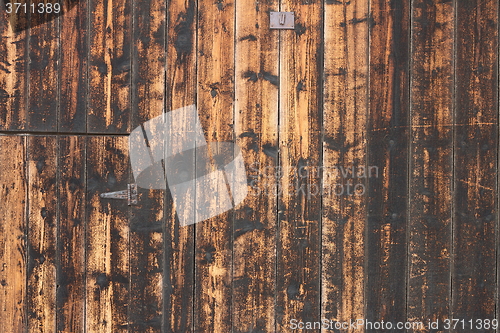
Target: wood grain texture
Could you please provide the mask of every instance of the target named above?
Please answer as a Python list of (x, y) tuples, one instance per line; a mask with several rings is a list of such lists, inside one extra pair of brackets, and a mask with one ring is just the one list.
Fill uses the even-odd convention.
[(476, 325), (482, 324), (476, 320), (495, 319), (495, 299), (498, 286), (491, 269), (497, 265), (498, 235), (495, 231), (498, 224), (498, 184), (497, 180), (498, 160), (498, 1), (477, 1), (457, 2), (456, 69), (456, 107), (454, 149), (454, 206), (453, 241), (452, 312), (454, 318), (473, 319)]
[(57, 332), (65, 333), (74, 332), (84, 332), (86, 284), (85, 280), (86, 238), (86, 138), (79, 136), (64, 136), (58, 138), (59, 151), (58, 158), (58, 206), (59, 214), (57, 246), (57, 294), (56, 303)]
[[(164, 108), (165, 84), (165, 47), (166, 4), (156, 1), (136, 0), (134, 4), (133, 14), (134, 18), (134, 44), (130, 43), (128, 35), (124, 35), (124, 48), (122, 74), (124, 80), (128, 78), (128, 74), (129, 69), (127, 64), (129, 60), (125, 50), (132, 46), (133, 53), (132, 94), (132, 129), (149, 120), (161, 114)], [(126, 93), (124, 89), (123, 96), (125, 98)], [(125, 125), (122, 131), (126, 131)], [(124, 112), (124, 122), (126, 116)], [(126, 103), (124, 98), (124, 104), (124, 107)]]
[(0, 214), (0, 319), (2, 325), (2, 331), (9, 333), (25, 332), (27, 321), (26, 305), (27, 287), (27, 246), (26, 242), (27, 224), (26, 214), (27, 204), (27, 186), (26, 153), (26, 138), (21, 136), (8, 136), (0, 135), (0, 146), (4, 152), (7, 147), (10, 154), (0, 153), (0, 164), (2, 171), (0, 175), (0, 195), (2, 199), (2, 214)]
[(453, 39), (455, 28), (454, 2), (428, 1), (413, 0), (412, 5), (412, 26), (411, 45), (412, 61), (411, 92), (410, 99), (411, 111), (410, 182), (410, 210), (408, 230), (409, 274), (408, 279), (407, 304), (408, 318), (413, 321), (443, 320), (451, 317), (450, 308), (451, 292), (452, 210), (453, 138), (453, 125), (454, 61), (454, 50)]
[[(133, 306), (129, 307), (129, 329), (134, 331), (147, 332), (162, 332), (163, 300), (164, 229), (164, 190), (155, 190), (141, 189), (139, 195), (139, 205), (131, 209), (130, 224), (130, 302)], [(133, 11), (134, 33), (132, 72), (132, 129), (162, 113), (164, 107), (165, 85), (165, 40), (166, 4), (159, 1), (135, 1)]]
[(0, 96), (0, 130), (21, 130), (26, 128), (27, 116), (27, 107), (28, 85), (27, 81), (28, 59), (28, 34), (26, 30), (19, 32), (14, 32), (12, 26), (15, 15), (9, 15), (2, 9), (0, 13)]
[[(180, 226), (170, 192), (166, 190), (165, 203), (165, 228), (164, 234), (165, 248), (164, 271), (164, 304), (163, 311), (165, 332), (194, 332), (194, 275), (195, 259), (194, 255), (195, 225)], [(167, 27), (166, 90), (165, 113), (186, 106), (196, 104), (197, 76), (197, 1), (191, 0), (185, 1), (169, 0), (167, 4)], [(187, 207), (191, 206), (194, 210), (194, 203), (190, 203)]]
[(278, 199), (279, 236), (277, 250), (277, 275), (276, 296), (277, 307), (276, 332), (288, 331), (291, 319), (306, 321), (316, 321), (320, 316), (320, 263), (321, 197), (319, 193), (321, 182), (318, 172), (321, 161), (321, 127), (322, 117), (321, 80), (322, 58), (321, 34), (323, 25), (321, 1), (310, 1), (299, 3), (292, 1), (281, 1), (281, 11), (295, 12), (295, 30), (280, 31), (280, 68), (279, 77), (274, 78), (280, 89), (279, 102), (280, 129), (279, 134), (279, 165), (283, 172), (279, 186), (281, 187)]
[(132, 7), (131, 0), (89, 0), (90, 37), (89, 42), (89, 82), (87, 120), (87, 131), (91, 133), (126, 133), (130, 132), (131, 92), (131, 69)]
[(87, 142), (87, 200), (86, 256), (87, 260), (86, 271), (86, 292), (85, 305), (86, 311), (85, 322), (86, 332), (128, 332), (129, 325), (128, 310), (130, 305), (129, 292), (130, 283), (129, 254), (130, 239), (129, 228), (129, 218), (130, 214), (126, 200), (105, 200), (98, 197), (101, 193), (126, 189), (130, 177), (128, 160), (128, 143), (125, 137), (88, 137)]
[(138, 199), (140, 204), (132, 209), (130, 220), (130, 243), (129, 247), (130, 261), (130, 304), (128, 316), (129, 328), (134, 331), (147, 332), (161, 332), (162, 324), (163, 286), (163, 234), (164, 192), (160, 190), (146, 190), (140, 189)]
[[(368, 180), (372, 170), (366, 166), (367, 160), (367, 134), (368, 99), (369, 51), (368, 36), (370, 20), (368, 1), (352, 1), (327, 4), (325, 8), (325, 66), (324, 101), (323, 184), (324, 189), (322, 240), (323, 248), (322, 273), (323, 317), (341, 321), (348, 321), (354, 318), (364, 318), (365, 290), (365, 248), (365, 237), (367, 206), (365, 194)], [(345, 174), (341, 170), (351, 170)]]
[(266, 77), (278, 77), (279, 65), (279, 32), (270, 30), (268, 12), (278, 7), (278, 1), (236, 2), (235, 69), (235, 130), (246, 164), (249, 183), (249, 193), (242, 206), (236, 209), (233, 237), (233, 302), (232, 306), (233, 320), (233, 332), (271, 332), (275, 331), (276, 250), (277, 214), (278, 126), (278, 86)]
[(57, 200), (57, 155), (58, 151), (57, 138), (53, 136), (28, 136), (27, 141), (28, 199), (28, 227), (27, 238), (28, 242), (27, 275), (27, 305), (28, 321), (27, 326), (29, 332), (54, 332), (56, 328), (56, 263), (57, 259), (56, 254), (57, 224), (58, 213)]
[(370, 67), (370, 98), (368, 126), (368, 167), (375, 167), (378, 172), (375, 176), (370, 175), (367, 188), (368, 208), (368, 229), (366, 241), (366, 318), (371, 321), (402, 322), (406, 321), (406, 279), (407, 255), (408, 195), (409, 111), (409, 44), (410, 20), (409, 1), (398, 1), (392, 2), (382, 0), (371, 2)]
[[(210, 1), (184, 0), (64, 0), (65, 14), (43, 23), (37, 15), (28, 30), (28, 15), (7, 15), (0, 0), (0, 323), (2, 332), (290, 332), (290, 321), (346, 321), (364, 318), (374, 322), (441, 321), (438, 329), (426, 327), (408, 332), (446, 332), (443, 319), (494, 319), (500, 315), (498, 194), (499, 140), (498, 89), (499, 3), (493, 0), (314, 0)], [(248, 196), (241, 205), (193, 225), (181, 226), (182, 207), (197, 214), (220, 207), (222, 201), (203, 207), (203, 197), (216, 197), (233, 189), (227, 184), (193, 186), (194, 195), (175, 199), (170, 190), (139, 189), (139, 205), (128, 207), (126, 201), (99, 198), (100, 193), (122, 190), (135, 180), (130, 169), (128, 133), (156, 116), (195, 104), (207, 142), (233, 142), (241, 147), (248, 175)], [(295, 30), (269, 30), (269, 11), (294, 11)], [(193, 133), (178, 133), (165, 139), (179, 149)], [(198, 171), (206, 160), (200, 146), (190, 152)], [(195, 119), (177, 117), (171, 128), (187, 128)], [(348, 328), (346, 332), (392, 331)], [(487, 327), (454, 331), (493, 331)], [(231, 150), (211, 152), (236, 155)]]
[[(233, 131), (234, 71), (234, 26), (235, 4), (234, 0), (221, 0), (216, 2), (198, 1), (197, 52), (197, 106), (201, 124), (204, 130), (207, 142), (218, 141), (234, 141)], [(209, 332), (231, 332), (232, 312), (232, 277), (233, 211), (226, 212), (195, 225), (196, 240), (195, 259), (194, 323), (196, 331)], [(207, 195), (207, 189), (196, 186), (196, 193), (203, 193)], [(215, 193), (228, 190), (225, 186), (214, 188)], [(206, 161), (196, 158), (196, 164), (200, 165)], [(213, 205), (208, 210), (217, 209)]]
[(63, 132), (82, 133), (86, 132), (87, 128), (87, 103), (89, 87), (87, 82), (88, 76), (89, 32), (89, 4), (88, 0), (66, 0), (63, 4), (66, 12), (59, 19), (60, 28), (59, 75), (59, 94), (60, 98), (59, 103), (58, 130)]
[[(43, 14), (39, 15), (35, 14), (29, 14), (35, 17), (29, 18), (33, 26), (29, 30), (29, 48), (28, 79), (29, 85), (27, 130), (32, 131), (48, 131), (52, 132), (57, 131), (58, 127), (59, 85), (58, 75), (59, 69), (59, 37), (60, 33), (58, 20), (52, 20), (36, 26), (37, 20), (46, 19), (52, 14)], [(44, 3), (43, 1), (37, 2), (35, 3)]]

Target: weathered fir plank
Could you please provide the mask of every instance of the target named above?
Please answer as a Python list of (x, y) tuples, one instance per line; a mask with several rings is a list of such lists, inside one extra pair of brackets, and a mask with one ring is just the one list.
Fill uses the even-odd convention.
[[(164, 272), (164, 305), (163, 309), (164, 323), (163, 328), (165, 332), (194, 332), (194, 292), (194, 263), (195, 225), (180, 226), (171, 194), (167, 189), (165, 200), (165, 229), (164, 233), (165, 249)], [(167, 53), (166, 64), (167, 96), (165, 113), (187, 106), (196, 104), (197, 80), (197, 28), (196, 24), (197, 2), (193, 0), (185, 1), (172, 0), (167, 2)], [(187, 206), (194, 210), (194, 202), (189, 202)], [(176, 121), (186, 121), (180, 119)]]
[[(130, 221), (130, 304), (135, 304), (129, 308), (129, 324), (130, 330), (144, 332), (161, 332), (162, 327), (163, 291), (163, 275), (164, 243), (163, 235), (164, 227), (164, 191), (159, 190), (139, 189), (138, 207), (132, 207)], [(150, 119), (162, 114), (164, 106), (165, 86), (165, 41), (166, 3), (159, 1), (135, 1), (133, 10), (134, 24), (134, 33), (132, 83), (132, 119), (134, 128)]]
[(456, 66), (456, 107), (454, 149), (454, 191), (453, 240), (452, 313), (453, 317), (473, 321), (472, 331), (492, 331), (487, 321), (496, 318), (496, 295), (498, 287), (493, 269), (497, 266), (498, 236), (495, 232), (498, 224), (498, 93), (498, 1), (482, 0), (474, 0), (465, 2), (457, 1)]
[(409, 261), (407, 295), (407, 315), (409, 320), (426, 322), (451, 318), (450, 313), (451, 288), (452, 214), (453, 136), (453, 128), (454, 58), (453, 39), (455, 28), (454, 2), (430, 1), (413, 0), (412, 4), (411, 67), (411, 88), (410, 92), (411, 118), (410, 173), (408, 243)]
[(406, 236), (408, 221), (408, 195), (409, 111), (409, 61), (410, 1), (392, 1), (379, 0), (371, 2), (370, 65), (370, 91), (368, 129), (368, 169), (378, 172), (374, 175), (369, 172), (366, 195), (368, 199), (366, 251), (366, 319), (372, 322), (383, 320), (390, 323), (404, 322), (406, 318), (406, 282), (407, 250)]
[[(198, 1), (197, 52), (197, 106), (201, 124), (205, 132), (205, 137), (208, 142), (215, 141), (233, 141), (234, 65), (234, 28), (235, 2), (231, 0), (223, 0), (215, 2)], [(196, 331), (209, 332), (231, 332), (232, 310), (231, 306), (232, 302), (232, 253), (233, 239), (232, 235), (234, 216), (233, 211), (231, 210), (199, 223), (195, 227), (196, 238), (195, 259), (194, 325)], [(196, 197), (208, 195), (209, 189), (196, 186)], [(224, 186), (213, 189), (217, 198), (228, 189)], [(196, 157), (196, 165), (202, 165), (206, 162)], [(218, 207), (209, 206), (211, 212)], [(219, 201), (214, 204), (219, 206)]]
[[(26, 138), (22, 136), (9, 136), (1, 135), (0, 140), (0, 147), (2, 147), (2, 154), (0, 154), (0, 164), (2, 171), (0, 175), (0, 195), (2, 199), (2, 214), (0, 214), (0, 320), (3, 332), (10, 333), (24, 332), (26, 330), (27, 316), (26, 311), (27, 281), (27, 246), (26, 242), (27, 224), (26, 212), (27, 208), (27, 186), (26, 153)], [(9, 154), (4, 153), (8, 148)]]
[(247, 197), (241, 207), (237, 207), (233, 232), (233, 299), (232, 310), (233, 332), (274, 332), (275, 327), (276, 253), (277, 212), (278, 130), (278, 85), (267, 77), (278, 77), (279, 65), (279, 32), (269, 29), (269, 12), (279, 7), (279, 1), (270, 0), (256, 3), (243, 1), (236, 1), (235, 70), (235, 131), (246, 162), (249, 190)]
[(367, 134), (369, 56), (368, 34), (370, 22), (368, 1), (359, 0), (350, 2), (334, 2), (325, 4), (325, 63), (323, 141), (323, 183), (322, 270), (322, 317), (339, 321), (348, 321), (352, 319), (364, 318), (365, 290), (365, 239), (367, 204), (366, 199), (369, 174), (377, 171), (367, 167)]
[[(53, 132), (57, 130), (58, 126), (58, 106), (59, 102), (58, 87), (59, 83), (58, 76), (59, 68), (58, 64), (59, 58), (59, 39), (60, 33), (58, 20), (50, 20), (51, 13), (37, 14), (39, 13), (31, 13), (31, 22), (33, 26), (29, 29), (29, 70), (28, 123), (26, 129), (29, 131), (48, 131)], [(47, 23), (36, 25), (37, 21), (41, 21), (49, 20)], [(37, 2), (36, 3), (43, 4), (44, 2)]]
[(59, 216), (57, 246), (57, 311), (56, 315), (57, 321), (57, 332), (84, 332), (85, 316), (85, 297), (86, 293), (85, 272), (85, 262), (86, 250), (85, 243), (86, 229), (86, 147), (86, 139), (81, 136), (64, 136), (58, 138), (59, 149), (58, 162), (58, 204)]
[(280, 11), (295, 12), (295, 30), (280, 30), (280, 62), (279, 77), (269, 77), (279, 85), (279, 154), (279, 165), (283, 172), (278, 199), (278, 227), (276, 301), (276, 332), (284, 332), (289, 330), (291, 320), (308, 321), (318, 321), (321, 309), (320, 302), (321, 205), (319, 168), (322, 159), (321, 142), (322, 103), (321, 78), (323, 51), (321, 44), (323, 22), (321, 1), (310, 1), (299, 3), (295, 1), (282, 0)]
[(129, 289), (130, 285), (129, 254), (129, 221), (130, 211), (125, 200), (116, 200), (99, 198), (101, 193), (126, 189), (130, 176), (128, 158), (128, 142), (126, 137), (88, 137), (87, 142), (87, 170), (86, 253), (87, 263), (86, 267), (85, 326), (87, 332), (128, 332), (129, 325), (128, 308), (135, 305), (130, 303)]
[(89, 42), (89, 82), (87, 120), (87, 131), (91, 133), (126, 133), (130, 132), (131, 90), (131, 75), (132, 19), (132, 5), (131, 0), (89, 0), (90, 37)]
[(0, 112), (0, 130), (21, 130), (26, 128), (27, 116), (27, 107), (28, 85), (27, 81), (28, 59), (28, 32), (25, 30), (18, 32), (14, 32), (13, 27), (16, 18), (15, 14), (7, 15), (6, 11), (2, 8), (0, 12)]
[(64, 15), (60, 16), (59, 21), (60, 26), (59, 77), (59, 106), (58, 129), (63, 132), (79, 133), (86, 132), (87, 126), (86, 119), (87, 121), (88, 73), (89, 35), (89, 4), (88, 0), (66, 0), (63, 4)]
[(27, 328), (29, 332), (54, 332), (56, 328), (56, 263), (57, 259), (56, 254), (57, 222), (58, 215), (57, 202), (57, 138), (53, 136), (27, 136), (28, 202), (28, 227), (27, 238), (28, 242), (27, 275), (27, 307), (28, 319)]

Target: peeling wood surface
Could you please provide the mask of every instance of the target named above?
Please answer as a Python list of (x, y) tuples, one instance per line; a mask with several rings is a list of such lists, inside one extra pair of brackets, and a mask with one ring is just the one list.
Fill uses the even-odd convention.
[[(498, 91), (499, 3), (492, 0), (449, 1), (431, 0), (310, 0), (220, 1), (64, 0), (65, 13), (56, 17), (33, 17), (32, 28), (26, 29), (30, 16), (5, 14), (3, 1), (0, 13), (0, 319), (3, 332), (289, 332), (291, 321), (346, 321), (360, 319), (389, 322), (422, 321), (425, 327), (407, 332), (494, 332), (492, 328), (452, 330), (445, 327), (444, 319), (500, 320), (498, 190), (499, 136)], [(167, 190), (139, 188), (139, 205), (129, 207), (125, 201), (102, 199), (100, 193), (122, 190), (134, 181), (127, 135), (138, 126), (166, 112), (196, 104), (206, 141), (235, 142), (241, 149), (247, 170), (248, 196), (233, 209), (193, 225), (181, 226), (172, 194)], [(295, 11), (295, 30), (269, 30), (269, 11)], [(350, 328), (340, 332), (400, 332), (405, 330)], [(193, 196), (183, 204), (197, 211)], [(184, 138), (174, 137), (170, 142), (180, 148)], [(427, 322), (440, 319), (438, 328), (430, 328)], [(227, 190), (226, 186), (217, 186), (209, 194)], [(198, 166), (205, 162), (192, 152)], [(203, 195), (206, 190), (198, 186), (194, 192)]]

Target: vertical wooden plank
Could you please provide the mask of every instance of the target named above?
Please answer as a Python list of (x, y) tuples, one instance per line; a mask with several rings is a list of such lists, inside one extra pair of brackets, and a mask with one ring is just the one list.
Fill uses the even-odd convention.
[(281, 179), (278, 200), (279, 237), (277, 249), (277, 307), (276, 332), (288, 332), (292, 318), (299, 321), (317, 321), (321, 313), (320, 299), (321, 207), (321, 184), (320, 167), (322, 159), (321, 143), (322, 103), (321, 79), (323, 53), (322, 44), (323, 21), (322, 14), (322, 1), (313, 0), (299, 3), (295, 1), (282, 0), (280, 11), (295, 12), (295, 30), (279, 30), (280, 42), (280, 62), (279, 77), (270, 77), (280, 86), (279, 101), (280, 130), (279, 135), (279, 165), (283, 173)]
[(86, 311), (85, 326), (87, 332), (128, 332), (128, 307), (135, 304), (129, 304), (129, 210), (126, 200), (116, 200), (99, 198), (101, 193), (126, 189), (129, 178), (128, 143), (126, 137), (88, 137), (87, 142), (87, 215), (86, 246), (87, 256), (86, 279)]
[[(30, 29), (29, 48), (29, 84), (28, 119), (27, 130), (34, 131), (56, 131), (58, 127), (58, 102), (59, 98), (58, 93), (59, 27), (59, 20), (48, 20), (53, 13), (35, 14), (31, 13), (31, 20), (33, 25)], [(43, 4), (44, 10), (48, 8), (44, 3), (52, 3), (52, 1), (34, 1), (37, 5), (37, 10), (41, 9), (40, 4)], [(39, 21), (46, 23), (36, 25)]]
[(89, 98), (87, 114), (87, 128), (89, 133), (128, 133), (130, 129), (130, 107), (131, 59), (132, 17), (131, 0), (89, 0), (90, 15), (89, 74)]
[(53, 136), (32, 136), (27, 138), (28, 188), (28, 251), (27, 284), (28, 299), (27, 303), (28, 319), (27, 328), (29, 332), (54, 332), (56, 327), (56, 256), (57, 218), (58, 218), (57, 205), (57, 139)]
[(408, 231), (409, 243), (409, 268), (407, 302), (408, 319), (412, 321), (433, 321), (438, 320), (442, 323), (444, 319), (450, 318), (451, 271), (450, 273), (452, 197), (451, 199), (453, 159), (452, 143), (454, 64), (454, 52), (453, 41), (455, 26), (454, 2), (412, 0), (412, 29), (411, 52), (413, 59), (411, 66), (412, 73), (410, 102), (411, 109), (410, 184), (410, 211)]
[(408, 183), (409, 121), (409, 53), (410, 7), (409, 1), (397, 1), (371, 0), (370, 67), (370, 103), (368, 125), (368, 167), (375, 167), (369, 171), (377, 171), (376, 175), (369, 174), (367, 191), (368, 201), (368, 230), (366, 242), (366, 280), (366, 319), (372, 322), (383, 321), (394, 323), (406, 321), (406, 278), (407, 252), (406, 234), (408, 221)]
[[(216, 2), (198, 1), (198, 30), (197, 41), (198, 45), (197, 76), (198, 85), (197, 96), (197, 107), (201, 123), (205, 131), (206, 141), (233, 141), (234, 58), (234, 19), (235, 9), (233, 0), (222, 0)], [(233, 215), (231, 210), (217, 216), (199, 223), (195, 227), (196, 231), (195, 268), (195, 331), (210, 332), (229, 332), (231, 328), (231, 310), (232, 249), (232, 229)], [(217, 188), (214, 195), (218, 197), (227, 188)], [(206, 195), (207, 189), (196, 187), (196, 193), (202, 192)], [(201, 165), (205, 161), (195, 160)]]
[[(369, 50), (368, 37), (370, 20), (369, 13), (369, 2), (364, 0), (355, 1), (329, 2), (325, 5), (325, 62), (324, 105), (323, 182), (323, 217), (322, 240), (323, 244), (322, 273), (322, 317), (342, 322), (365, 317), (365, 237), (367, 208), (366, 197), (367, 181), (372, 172), (367, 164), (367, 130), (368, 98)], [(363, 326), (353, 330), (351, 326), (347, 331), (364, 330)]]
[(89, 9), (89, 0), (66, 0), (63, 4), (65, 12), (59, 19), (60, 27), (59, 89), (59, 93), (61, 97), (59, 101), (59, 130), (63, 132), (81, 133), (86, 131), (87, 100), (88, 94), (88, 71)]
[(161, 332), (162, 325), (163, 263), (164, 248), (163, 235), (163, 225), (164, 221), (163, 214), (164, 190), (150, 190), (140, 189), (138, 199), (139, 205), (132, 208), (132, 213), (130, 221), (130, 302), (128, 323), (130, 330), (144, 332)]
[[(27, 118), (27, 100), (28, 90), (27, 83), (28, 59), (27, 42), (28, 30), (23, 30), (16, 33), (13, 29), (15, 14), (8, 15), (3, 7), (0, 13), (0, 36), (1, 40), (0, 47), (0, 129), (5, 130), (20, 130), (25, 129)], [(9, 24), (10, 20), (12, 24)]]
[(59, 210), (57, 271), (57, 332), (83, 332), (85, 323), (85, 295), (86, 291), (85, 284), (85, 227), (86, 223), (85, 214), (86, 193), (85, 189), (86, 183), (85, 177), (86, 171), (86, 155), (85, 138), (78, 136), (64, 136), (59, 138), (59, 155), (58, 159), (59, 179), (57, 186), (59, 190), (58, 199)]
[(24, 332), (27, 318), (26, 309), (26, 260), (27, 256), (26, 241), (27, 226), (26, 221), (26, 195), (27, 185), (26, 162), (26, 138), (21, 136), (2, 136), (0, 138), (0, 145), (3, 149), (0, 154), (0, 164), (2, 171), (0, 175), (0, 196), (2, 200), (2, 214), (0, 214), (0, 320), (3, 332), (10, 333)]
[[(194, 257), (195, 225), (180, 226), (176, 218), (176, 212), (170, 192), (166, 190), (165, 211), (165, 234), (164, 307), (164, 332), (195, 332), (193, 315), (194, 299), (193, 295), (194, 285)], [(168, 2), (167, 53), (167, 90), (166, 113), (188, 105), (196, 104), (197, 78), (196, 70), (197, 38), (196, 20), (197, 16), (197, 1), (193, 0), (183, 1), (172, 0)]]
[[(130, 238), (130, 304), (135, 304), (129, 308), (129, 326), (131, 330), (143, 332), (161, 332), (162, 324), (163, 290), (162, 286), (163, 278), (163, 254), (164, 191), (158, 190), (141, 189), (139, 195), (139, 205), (132, 208)], [(165, 83), (165, 37), (166, 3), (161, 1), (144, 1), (135, 1), (133, 11), (134, 25), (133, 68), (133, 123), (135, 127), (161, 114), (164, 107)]]
[(132, 116), (132, 129), (147, 121), (161, 114), (164, 107), (165, 83), (165, 52), (166, 42), (165, 38), (166, 12), (166, 3), (158, 2), (152, 2), (144, 0), (134, 3), (134, 34), (133, 57), (132, 61), (133, 69), (133, 84), (132, 97), (134, 102)]
[(497, 236), (495, 232), (498, 219), (498, 186), (497, 182), (498, 160), (498, 1), (484, 0), (475, 0), (465, 2), (457, 1), (456, 70), (456, 97), (454, 183), (454, 196), (453, 251), (454, 255), (452, 283), (453, 287), (452, 312), (454, 318), (472, 319), (474, 327), (467, 327), (473, 331), (490, 331), (491, 327), (484, 326), (495, 317), (495, 295), (497, 288), (496, 274), (492, 268), (497, 264), (496, 253)]
[[(233, 332), (274, 332), (275, 328), (276, 253), (277, 205), (277, 179), (276, 175), (278, 158), (278, 84), (265, 78), (278, 76), (279, 66), (279, 33), (269, 29), (269, 12), (279, 8), (279, 1), (270, 0), (256, 3), (243, 1), (236, 1), (235, 72), (235, 131), (246, 162), (250, 184), (249, 193), (243, 206), (236, 211), (233, 233), (234, 240), (233, 249)], [(273, 170), (266, 174), (265, 170)]]

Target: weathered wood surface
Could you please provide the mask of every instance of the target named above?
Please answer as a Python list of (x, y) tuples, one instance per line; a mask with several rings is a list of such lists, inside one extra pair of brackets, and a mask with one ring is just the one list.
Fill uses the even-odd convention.
[(57, 272), (57, 332), (83, 332), (85, 325), (85, 303), (86, 287), (85, 283), (86, 259), (86, 190), (86, 141), (84, 137), (70, 136), (61, 136), (59, 140), (58, 169), (58, 189), (59, 193), (58, 208), (59, 219), (58, 223)]
[(86, 265), (85, 326), (87, 332), (127, 332), (132, 318), (129, 318), (129, 312), (134, 306), (130, 288), (131, 271), (130, 266), (130, 209), (125, 201), (115, 202), (108, 200), (101, 200), (100, 193), (120, 190), (126, 187), (130, 177), (130, 167), (126, 161), (128, 157), (128, 147), (126, 137), (88, 137), (87, 141), (86, 198)]
[[(223, 0), (215, 2), (198, 1), (197, 42), (197, 104), (200, 120), (205, 132), (206, 141), (224, 141), (229, 142), (234, 140), (233, 126), (234, 122), (233, 112), (234, 90), (234, 30), (235, 0)], [(232, 284), (233, 232), (235, 211), (231, 210), (195, 225), (195, 262), (194, 315), (194, 331), (211, 332), (230, 332), (232, 328)], [(199, 193), (203, 196), (208, 194), (207, 189), (196, 186), (195, 190), (197, 198)], [(196, 155), (194, 163), (202, 165), (206, 163)], [(214, 187), (213, 192), (226, 191), (226, 187)], [(210, 205), (209, 210), (216, 209)]]
[(56, 325), (56, 275), (57, 221), (58, 217), (57, 200), (57, 161), (57, 138), (53, 136), (33, 136), (27, 138), (27, 168), (28, 172), (27, 207), (28, 230), (27, 235), (27, 294), (28, 332), (54, 332)]
[[(139, 197), (140, 205), (132, 207), (129, 220), (130, 234), (129, 252), (130, 256), (130, 294), (128, 320), (129, 331), (152, 332), (162, 332), (164, 251), (164, 224), (164, 190), (140, 190)], [(162, 114), (165, 100), (165, 33), (166, 15), (165, 4), (160, 1), (135, 1), (132, 9), (133, 17), (133, 39), (137, 42), (126, 41), (132, 49), (132, 67), (131, 74), (132, 80), (131, 127), (133, 129), (148, 120)], [(133, 182), (133, 176), (130, 174), (129, 183)]]
[(28, 97), (28, 110), (27, 125), (26, 129), (29, 131), (49, 131), (53, 132), (58, 129), (59, 87), (59, 73), (60, 49), (59, 45), (60, 35), (59, 25), (57, 19), (32, 27), (28, 38), (29, 44), (29, 48), (28, 52), (29, 56), (27, 77), (28, 81), (29, 92), (26, 96)]
[(13, 14), (8, 15), (2, 10), (0, 13), (0, 34), (1, 38), (0, 51), (0, 130), (22, 130), (27, 128), (28, 106), (27, 107), (28, 98), (27, 68), (29, 60), (28, 53), (28, 38), (29, 34), (26, 30), (19, 32), (14, 32), (11, 24), (17, 17)]
[(28, 178), (26, 159), (26, 138), (5, 136), (1, 135), (0, 142), (2, 149), (9, 148), (9, 154), (0, 153), (0, 164), (2, 168), (0, 175), (1, 182), (2, 212), (0, 216), (0, 289), (0, 318), (5, 332), (21, 332), (26, 330), (27, 316), (26, 306), (27, 286), (27, 260), (28, 256), (27, 249), (27, 219), (26, 215)]
[[(322, 181), (323, 185), (322, 229), (322, 316), (338, 321), (348, 321), (352, 318), (364, 318), (365, 297), (371, 290), (365, 290), (365, 256), (374, 256), (366, 248), (366, 227), (367, 205), (365, 192), (368, 185), (366, 178), (359, 178), (359, 168), (367, 163), (367, 135), (369, 55), (368, 31), (370, 22), (368, 1), (328, 3), (325, 6), (324, 84), (323, 143)], [(342, 173), (343, 169), (350, 170), (347, 174)]]
[(279, 85), (279, 127), (278, 166), (282, 173), (278, 180), (278, 209), (276, 293), (276, 332), (287, 332), (290, 320), (295, 319), (314, 321), (320, 317), (321, 251), (320, 244), (321, 198), (318, 194), (321, 183), (317, 173), (317, 167), (321, 158), (321, 125), (322, 115), (321, 84), (322, 58), (321, 37), (322, 17), (322, 1), (309, 1), (305, 3), (298, 3), (294, 1), (281, 1), (281, 10), (287, 12), (295, 12), (295, 29), (291, 31), (280, 31), (280, 61), (279, 76), (275, 79)]
[(277, 310), (275, 306), (278, 213), (277, 206), (278, 195), (277, 191), (279, 179), (276, 175), (278, 164), (278, 98), (279, 90), (277, 80), (271, 80), (267, 77), (277, 77), (279, 72), (279, 32), (270, 30), (267, 12), (279, 6), (278, 1), (271, 0), (257, 3), (236, 0), (235, 73), (234, 131), (238, 134), (237, 140), (247, 161), (251, 161), (248, 166), (249, 195), (242, 208), (236, 211), (233, 232), (233, 273), (232, 284), (233, 308), (233, 332), (273, 332), (275, 328)]
[(477, 1), (457, 2), (456, 82), (456, 108), (454, 142), (454, 171), (453, 178), (454, 186), (453, 241), (452, 310), (453, 317), (477, 320), (496, 317), (496, 299), (498, 290), (495, 278), (490, 272), (498, 265), (497, 246), (499, 241), (497, 219), (494, 214), (498, 211), (498, 76), (498, 1)]
[(66, 13), (59, 18), (59, 41), (60, 45), (59, 64), (59, 103), (58, 128), (60, 132), (81, 133), (87, 132), (88, 82), (88, 75), (89, 19), (89, 4), (88, 0), (67, 0), (67, 7), (70, 6), (70, 10), (66, 8)]
[(411, 321), (444, 320), (452, 317), (451, 308), (452, 233), (453, 133), (454, 109), (453, 99), (455, 79), (454, 68), (455, 2), (423, 1), (417, 0), (412, 2), (412, 23), (411, 44), (412, 62), (410, 68), (411, 75), (410, 90), (410, 145), (408, 162), (409, 166), (409, 192), (408, 249), (407, 316)]
[[(360, 319), (389, 322), (422, 321), (425, 327), (407, 332), (448, 332), (444, 320), (452, 318), (468, 320), (500, 319), (498, 137), (499, 133), (498, 90), (499, 2), (492, 0), (449, 1), (433, 0), (309, 0), (221, 1), (65, 0), (65, 14), (44, 23), (38, 17), (30, 29), (12, 29), (28, 25), (29, 15), (7, 15), (0, 0), (0, 328), (1, 332), (291, 332), (290, 321), (346, 321)], [(139, 189), (139, 205), (129, 207), (125, 201), (100, 198), (100, 193), (125, 189), (133, 180), (127, 135), (134, 129), (161, 113), (196, 104), (206, 141), (234, 142), (243, 150), (248, 180), (248, 195), (242, 205), (194, 225), (181, 226), (170, 190)], [(295, 30), (269, 30), (269, 11), (295, 11)], [(401, 332), (405, 329), (350, 328), (341, 332)], [(467, 328), (454, 331), (493, 332), (493, 328)], [(179, 135), (169, 142), (178, 149), (184, 142)], [(198, 208), (193, 196), (186, 199), (185, 207)], [(438, 329), (427, 327), (429, 321), (440, 319)], [(228, 189), (223, 186), (213, 189), (210, 196)], [(186, 123), (194, 119), (177, 119), (175, 126)], [(197, 187), (194, 193), (207, 194), (205, 189)], [(192, 151), (198, 165), (205, 162)]]
[[(165, 200), (164, 265), (163, 332), (195, 332), (194, 323), (194, 299), (193, 292), (195, 284), (194, 275), (195, 259), (194, 254), (195, 234), (195, 225), (181, 227), (178, 222), (172, 196), (166, 191)], [(167, 17), (166, 70), (166, 91), (165, 112), (171, 111), (186, 106), (196, 104), (197, 78), (197, 31), (196, 26), (197, 4), (196, 0), (182, 1), (171, 0), (167, 3), (168, 9)], [(194, 207), (194, 203), (189, 202), (188, 206)]]
[(410, 141), (409, 132), (409, 77), (410, 47), (409, 43), (410, 23), (410, 0), (392, 2), (381, 0), (371, 2), (370, 67), (370, 89), (368, 133), (368, 166), (375, 166), (377, 171), (375, 175), (369, 175), (367, 191), (367, 231), (365, 245), (367, 256), (366, 275), (366, 319), (372, 321), (382, 320), (394, 322), (404, 321), (406, 317), (406, 288), (408, 212), (410, 205), (408, 198), (409, 181), (409, 166), (408, 162)]
[(130, 131), (131, 91), (130, 83), (132, 38), (132, 0), (89, 0), (88, 6), (90, 10), (89, 14), (88, 71), (88, 78), (89, 92), (87, 108), (87, 131), (93, 133), (126, 133)]

